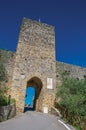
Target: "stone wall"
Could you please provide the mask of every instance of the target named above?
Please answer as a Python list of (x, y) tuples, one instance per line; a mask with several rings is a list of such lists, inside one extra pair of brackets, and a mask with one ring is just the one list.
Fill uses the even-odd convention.
[(16, 104), (14, 102), (13, 104), (5, 106), (0, 106), (0, 122), (5, 121), (15, 116), (16, 114)]
[[(37, 84), (38, 82), (33, 78), (39, 79), (39, 83), (41, 80), (43, 86), (41, 88), (40, 94), (38, 100), (37, 98), (38, 105), (39, 107), (35, 109), (38, 110), (42, 111), (44, 105), (48, 104), (47, 105), (49, 108), (49, 112), (50, 110), (50, 104), (52, 107), (52, 104), (50, 96), (48, 98), (48, 95), (52, 95), (52, 99), (54, 103), (54, 101), (53, 94), (55, 90), (56, 82), (56, 73), (55, 50), (55, 34), (54, 27), (46, 24), (35, 21), (28, 19), (24, 18), (22, 23), (20, 32), (18, 44), (17, 48), (16, 55), (14, 63), (14, 68), (13, 73), (12, 84), (11, 93), (12, 97), (16, 99), (17, 109), (17, 110), (22, 111), (23, 111), (24, 105), (25, 93), (27, 85), (27, 82), (33, 79), (34, 83)], [(53, 88), (51, 90), (47, 89), (47, 79), (50, 78), (52, 79), (52, 84)], [(47, 103), (45, 99), (44, 101), (45, 96), (45, 92), (47, 95), (46, 97), (48, 101)], [(38, 86), (39, 88), (39, 85)]]
[[(86, 74), (86, 68), (80, 67), (81, 66), (76, 66), (69, 64), (61, 62), (56, 62), (56, 84), (57, 88), (58, 86), (61, 82), (61, 73), (63, 73), (65, 71), (69, 71), (71, 76), (75, 77), (76, 78), (82, 79)], [(8, 83), (8, 87), (9, 85), (11, 89), (12, 81), (12, 77), (14, 68), (14, 64), (15, 56), (16, 54), (12, 52), (11, 51), (11, 55), (10, 52), (5, 50), (1, 50), (0, 53), (0, 62), (3, 62), (5, 64), (8, 75), (9, 82)], [(43, 89), (40, 94), (40, 98), (38, 99), (37, 99), (36, 103), (37, 101), (36, 105), (37, 111), (38, 109), (43, 111), (43, 107), (48, 105), (50, 111), (50, 107), (53, 106), (53, 102), (54, 104), (53, 100), (55, 99), (53, 99), (55, 95), (52, 94), (54, 93), (49, 93), (49, 91), (49, 90), (45, 92), (45, 97), (43, 96), (44, 90), (45, 89)], [(24, 85), (24, 83), (21, 83), (26, 87), (22, 89), (17, 88), (17, 90), (15, 86), (14, 91), (16, 96), (14, 98), (16, 97), (17, 98), (20, 100), (21, 100), (21, 95), (20, 97), (18, 93), (16, 93), (16, 91), (20, 93), (24, 92), (25, 93), (25, 90), (27, 85)], [(26, 82), (35, 75), (32, 75), (32, 76), (28, 78), (27, 76)], [(21, 75), (22, 79), (24, 75)], [(37, 76), (40, 77), (41, 80), (41, 76), (39, 75)], [(20, 107), (22, 102), (22, 100), (20, 103)], [(48, 93), (50, 94), (48, 96), (47, 93)], [(24, 96), (25, 99), (25, 94)], [(42, 103), (44, 102), (44, 104)], [(9, 93), (10, 95), (10, 92)], [(42, 101), (43, 99), (43, 102)]]
[(3, 63), (4, 67), (5, 66), (8, 77), (8, 78), (10, 82), (12, 78), (13, 67), (14, 65), (15, 53), (12, 52), (7, 50), (0, 50), (0, 63)]
[(9, 89), (8, 90), (8, 95), (10, 95), (11, 91), (10, 93), (10, 89), (12, 82), (13, 69), (14, 65), (15, 53), (11, 51), (5, 50), (0, 50), (0, 63), (1, 63), (5, 66), (7, 75), (7, 80), (9, 81), (5, 84), (7, 85)]
[[(68, 72), (70, 77), (78, 78), (79, 79), (83, 79), (84, 77), (85, 75), (86, 77), (86, 68), (80, 67), (81, 66), (77, 66), (70, 64), (69, 64), (62, 62), (58, 62), (57, 60), (56, 65), (56, 88), (58, 88), (59, 84), (60, 86), (62, 82), (61, 79), (62, 81), (61, 77), (62, 73), (67, 72)], [(56, 91), (57, 91), (57, 90), (56, 89)]]
[[(5, 55), (5, 60), (3, 60), (2, 52), (0, 52), (0, 61), (3, 62), (4, 62), (8, 75), (8, 86), (10, 86), (10, 89), (9, 94), (11, 94), (13, 98), (15, 98), (16, 99), (17, 111), (23, 111), (24, 107), (24, 102), (26, 89), (28, 86), (28, 84), (31, 84), (36, 90), (36, 95), (39, 94), (37, 95), (35, 101), (36, 99), (35, 109), (42, 112), (44, 107), (48, 107), (48, 110), (51, 111), (51, 108), (54, 104), (55, 95), (56, 87), (57, 86), (61, 83), (61, 73), (63, 73), (65, 71), (70, 71), (70, 75), (76, 78), (80, 78), (79, 79), (83, 78), (86, 74), (86, 68), (84, 68), (67, 64), (60, 62), (56, 62), (55, 57), (55, 34), (54, 27), (46, 24), (35, 21), (28, 19), (24, 18), (22, 23), (20, 32), (19, 37), (16, 53), (11, 53), (10, 57), (9, 54), (8, 50), (7, 52), (7, 55)], [(48, 79), (52, 80), (51, 81), (52, 87), (51, 89), (47, 88), (48, 86)], [(6, 52), (7, 51), (4, 51), (4, 55)], [(9, 59), (8, 57), (9, 55)]]
[(57, 75), (56, 73), (58, 79), (60, 79), (62, 73), (66, 71), (68, 71), (70, 75), (71, 76), (75, 78), (83, 79), (84, 77), (85, 75), (86, 77), (86, 68), (80, 67), (81, 66), (76, 66), (74, 65), (61, 62), (57, 62), (56, 65), (56, 71)]

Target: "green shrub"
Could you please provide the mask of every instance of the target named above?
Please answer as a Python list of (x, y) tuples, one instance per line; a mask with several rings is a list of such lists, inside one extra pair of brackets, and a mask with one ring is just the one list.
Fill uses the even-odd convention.
[(63, 119), (64, 117), (67, 121), (76, 126), (77, 125), (79, 125), (82, 129), (83, 127), (86, 116), (86, 78), (79, 80), (80, 79), (76, 79), (72, 77), (70, 77), (68, 73), (63, 73), (62, 78), (62, 85), (60, 86), (59, 87), (57, 91), (57, 98), (60, 97), (61, 101), (60, 99), (59, 105), (61, 109), (60, 110), (63, 116)]
[(82, 129), (78, 126), (75, 126), (75, 128), (76, 130), (80, 130)]
[(15, 99), (11, 99), (11, 97), (9, 102), (9, 96), (7, 97), (8, 96), (3, 96), (1, 97), (0, 98), (0, 106), (5, 106), (15, 103)]
[(7, 97), (3, 96), (0, 96), (0, 106), (6, 106), (7, 104)]
[(7, 104), (7, 99), (6, 94), (8, 90), (8, 88), (6, 84), (7, 80), (7, 73), (5, 67), (1, 61), (0, 64), (0, 106), (8, 105)]

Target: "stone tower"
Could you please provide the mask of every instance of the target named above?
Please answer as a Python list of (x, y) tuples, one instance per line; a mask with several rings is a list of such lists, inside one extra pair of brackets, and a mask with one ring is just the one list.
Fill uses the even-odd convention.
[(34, 87), (36, 91), (35, 92), (34, 106), (35, 110), (43, 112), (45, 107), (47, 108), (49, 112), (51, 111), (51, 107), (52, 107), (54, 103), (55, 95), (56, 79), (56, 68), (55, 63), (56, 65), (55, 54), (55, 36), (54, 27), (46, 24), (35, 21), (28, 19), (24, 18), (22, 23), (20, 32), (18, 44), (17, 48), (16, 53), (13, 70), (13, 74), (12, 83), (11, 93), (12, 97), (16, 99), (17, 112), (19, 111), (23, 112), (24, 108), (24, 103), (26, 91), (27, 86), (32, 86)]

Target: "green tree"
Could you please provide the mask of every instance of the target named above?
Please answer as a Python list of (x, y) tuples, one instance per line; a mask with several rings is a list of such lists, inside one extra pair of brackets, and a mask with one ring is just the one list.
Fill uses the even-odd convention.
[(86, 115), (86, 78), (80, 80), (72, 77), (71, 78), (68, 72), (64, 72), (62, 75), (62, 84), (63, 85), (59, 86), (59, 88), (57, 92), (57, 98), (60, 97), (61, 99), (59, 103), (59, 105), (63, 108), (62, 110), (62, 114), (64, 118), (74, 125), (75, 125), (79, 124), (82, 128), (82, 124), (85, 119)]

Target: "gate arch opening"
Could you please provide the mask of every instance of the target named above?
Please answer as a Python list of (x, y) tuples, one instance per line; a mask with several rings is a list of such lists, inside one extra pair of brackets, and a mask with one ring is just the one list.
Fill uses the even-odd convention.
[(42, 84), (41, 80), (37, 77), (32, 77), (28, 82), (27, 80), (26, 92), (25, 99), (25, 103), (24, 112), (30, 110), (38, 110), (39, 108), (41, 98), (40, 97), (43, 84)]

